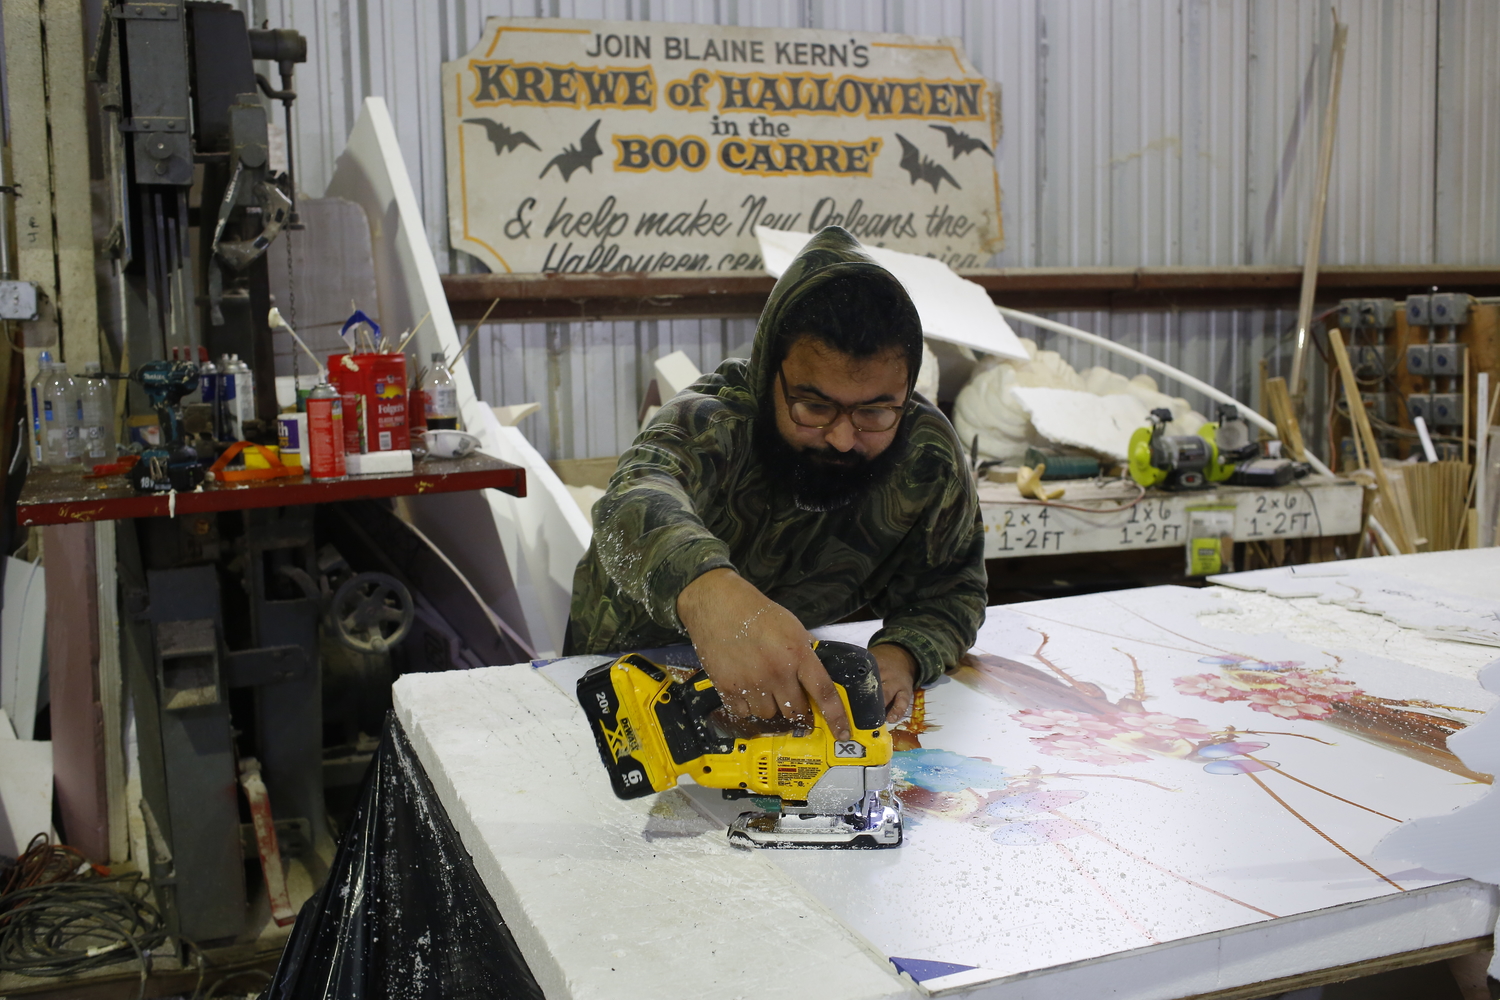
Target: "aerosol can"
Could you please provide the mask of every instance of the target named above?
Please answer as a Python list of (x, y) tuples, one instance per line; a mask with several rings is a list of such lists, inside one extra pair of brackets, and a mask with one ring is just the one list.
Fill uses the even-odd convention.
[(219, 403), (219, 369), (208, 355), (206, 348), (200, 348), (200, 358), (199, 362), (201, 402), (209, 406), (212, 427), (211, 432), (215, 440), (223, 440), (222, 412)]
[(245, 438), (248, 423), (255, 419), (255, 390), (253, 373), (247, 364), (236, 355), (231, 355), (231, 366), (228, 370), (233, 377), (234, 395), (231, 422), (235, 432), (234, 440), (241, 440)]
[(313, 479), (330, 479), (343, 478), (346, 474), (345, 449), (342, 406), (342, 395), (325, 380), (319, 382), (309, 394), (306, 401), (310, 474)]

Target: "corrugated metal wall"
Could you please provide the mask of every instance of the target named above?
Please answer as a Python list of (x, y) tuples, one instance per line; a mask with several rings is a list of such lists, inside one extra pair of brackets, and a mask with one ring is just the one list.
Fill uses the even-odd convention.
[[(455, 272), (469, 270), (468, 257), (448, 250), (438, 67), (472, 47), (487, 15), (540, 16), (836, 28), (959, 37), (979, 70), (1000, 83), (1003, 136), (997, 150), (1007, 243), (995, 266), (1214, 265), (1300, 262), (1324, 104), (1332, 20), (1327, 0), (550, 0), (241, 0), (255, 18), (309, 35), (311, 60), (298, 77), (297, 170), (302, 189), (320, 193), (365, 94), (383, 95), (390, 106), (437, 258)], [(1350, 27), (1323, 258), (1326, 263), (1468, 263), (1500, 260), (1500, 5), (1494, 0), (1341, 0), (1338, 14)], [(635, 413), (654, 358), (681, 347), (704, 369), (751, 338), (749, 320), (495, 325), (482, 332), (474, 361), (480, 395), (493, 403), (543, 402), (543, 410), (522, 425), (540, 449), (553, 458), (614, 454), (632, 438)], [(1252, 401), (1263, 356), (1279, 371), (1290, 312), (1237, 311), (1164, 313), (1063, 313), (1056, 318), (1126, 341)], [(1045, 337), (1081, 368), (1108, 360)]]

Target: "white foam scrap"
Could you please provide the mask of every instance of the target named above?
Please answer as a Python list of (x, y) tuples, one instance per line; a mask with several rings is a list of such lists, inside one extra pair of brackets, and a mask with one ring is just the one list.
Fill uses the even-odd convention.
[[(1024, 359), (1025, 352), (1011, 327), (996, 311), (988, 294), (980, 285), (956, 274), (947, 264), (935, 258), (864, 245), (862, 250), (900, 281), (911, 297), (921, 320), (924, 336), (969, 347), (973, 350), (1008, 358)], [(811, 234), (757, 226), (755, 230), (766, 272), (778, 278), (811, 238)]]

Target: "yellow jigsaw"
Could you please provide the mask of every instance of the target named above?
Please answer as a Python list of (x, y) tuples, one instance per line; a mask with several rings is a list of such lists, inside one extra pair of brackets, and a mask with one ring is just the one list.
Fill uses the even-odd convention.
[(878, 667), (868, 650), (846, 643), (818, 641), (813, 649), (832, 678), (851, 724), (850, 739), (838, 741), (815, 704), (810, 726), (744, 736), (732, 732), (712, 680), (701, 668), (685, 680), (637, 653), (591, 669), (578, 681), (577, 692), (616, 795), (625, 800), (667, 790), (687, 775), (698, 785), (720, 789), (726, 798), (749, 798), (757, 808), (740, 815), (729, 827), (731, 844), (762, 847), (892, 847), (902, 843), (902, 809), (894, 795), (891, 776), (892, 738), (884, 719), (885, 708)]

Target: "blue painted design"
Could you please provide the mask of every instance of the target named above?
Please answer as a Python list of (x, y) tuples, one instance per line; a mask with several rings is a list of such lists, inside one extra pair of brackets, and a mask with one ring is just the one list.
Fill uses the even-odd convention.
[(1225, 758), (1260, 751), (1268, 748), (1270, 744), (1263, 742), (1223, 742), (1200, 747), (1196, 752), (1197, 756), (1210, 759)]
[(890, 957), (889, 960), (899, 973), (906, 973), (915, 981), (920, 982), (977, 968), (973, 966), (927, 960), (896, 957)]
[(965, 756), (946, 750), (931, 748), (920, 748), (912, 750), (894, 752), (892, 763), (893, 776), (897, 782), (903, 782), (933, 792), (958, 792), (967, 789), (996, 789), (1005, 787), (1008, 778), (1015, 776), (1011, 771), (981, 759)]
[(1211, 774), (1222, 775), (1237, 775), (1273, 769), (1279, 766), (1278, 762), (1243, 759), (1224, 759), (1213, 761), (1203, 766), (1203, 770)]

